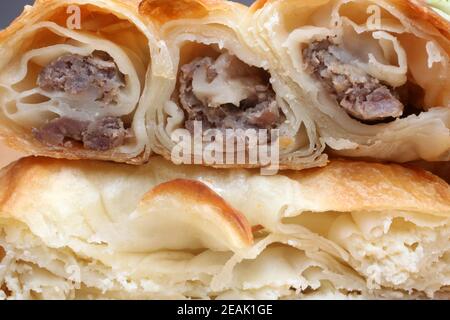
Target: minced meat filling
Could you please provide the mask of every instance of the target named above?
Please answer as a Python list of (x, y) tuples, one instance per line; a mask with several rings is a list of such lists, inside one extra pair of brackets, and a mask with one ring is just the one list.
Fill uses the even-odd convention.
[(70, 147), (73, 141), (83, 142), (84, 148), (99, 151), (107, 151), (120, 146), (124, 144), (125, 140), (129, 135), (129, 131), (125, 128), (121, 119), (116, 117), (106, 117), (93, 121), (87, 121), (77, 120), (65, 117), (61, 117), (51, 121), (39, 129), (33, 129), (33, 133), (36, 138), (43, 143), (50, 146), (63, 146)]
[[(77, 99), (88, 104), (97, 102), (104, 108), (113, 107), (118, 101), (119, 92), (125, 85), (125, 77), (119, 70), (111, 56), (101, 51), (96, 51), (87, 57), (76, 54), (68, 54), (60, 57), (49, 63), (41, 72), (38, 77), (37, 84), (43, 90), (51, 92), (63, 92), (73, 99)], [(36, 139), (49, 146), (71, 147), (73, 142), (81, 142), (86, 149), (101, 151), (107, 151), (123, 145), (130, 132), (125, 128), (123, 121), (117, 117), (107, 116), (94, 120), (79, 120), (63, 116), (53, 120), (38, 129), (34, 128), (32, 132)]]
[(37, 82), (40, 88), (46, 91), (57, 91), (64, 92), (70, 95), (90, 98), (91, 100), (101, 102), (106, 105), (116, 103), (119, 92), (125, 85), (125, 78), (118, 68), (111, 56), (104, 52), (97, 51), (88, 56), (83, 56), (76, 54), (69, 54), (62, 56), (51, 62), (43, 69), (39, 75)]
[(260, 70), (247, 65), (232, 55), (223, 54), (215, 60), (209, 57), (199, 58), (186, 65), (182, 66), (179, 78), (179, 101), (185, 112), (187, 117), (185, 125), (188, 130), (194, 131), (194, 122), (198, 121), (202, 123), (204, 129), (272, 129), (277, 127), (286, 120), (276, 100), (276, 96), (267, 78), (263, 76)]
[(329, 40), (315, 41), (303, 50), (303, 55), (308, 71), (321, 81), (325, 87), (331, 94), (335, 95), (341, 107), (345, 109), (347, 113), (357, 119), (364, 121), (377, 121), (392, 118), (397, 118), (403, 115), (404, 108), (404, 104), (399, 100), (399, 96), (392, 87), (381, 83), (381, 82), (356, 66), (343, 61), (341, 57), (342, 49), (335, 45)]

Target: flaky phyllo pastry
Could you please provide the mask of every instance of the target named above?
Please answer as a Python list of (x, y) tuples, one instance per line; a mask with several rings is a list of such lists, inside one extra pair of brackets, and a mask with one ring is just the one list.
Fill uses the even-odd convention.
[(149, 165), (138, 167), (109, 163), (28, 158), (2, 170), (0, 181), (0, 246), (2, 250), (0, 268), (0, 292), (3, 298), (37, 299), (46, 298), (202, 298), (227, 299), (232, 298), (287, 299), (337, 297), (356, 298), (389, 297), (447, 297), (450, 283), (450, 186), (440, 179), (424, 171), (392, 166), (355, 162), (335, 161), (325, 168), (308, 170), (269, 177), (260, 176), (256, 171), (212, 169), (174, 165), (157, 157)]
[[(0, 35), (0, 134), (9, 144), (30, 154), (66, 158), (102, 159), (134, 163), (144, 163), (153, 152), (177, 162), (222, 166), (263, 167), (276, 160), (282, 168), (299, 169), (325, 165), (329, 154), (404, 162), (417, 160), (450, 161), (449, 23), (422, 3), (410, 0), (381, 1), (289, 0), (259, 1), (250, 9), (240, 4), (218, 0), (145, 0), (141, 1), (85, 0), (39, 0)], [(239, 152), (244, 154), (244, 163), (233, 160)], [(205, 155), (212, 150), (215, 156), (208, 160)]]
[(418, 159), (450, 161), (450, 43), (449, 38), (450, 22), (427, 7), (424, 1), (414, 0), (369, 1), (359, 0), (261, 0), (252, 7), (253, 18), (249, 25), (250, 32), (259, 40), (257, 46), (270, 53), (279, 71), (295, 89), (295, 94), (304, 108), (303, 112), (311, 115), (322, 139), (333, 153), (354, 157), (366, 157), (404, 162)]
[(11, 26), (0, 33), (1, 56), (0, 63), (0, 113), (1, 135), (6, 138), (9, 145), (30, 153), (61, 158), (84, 158), (112, 160), (123, 162), (141, 161), (149, 154), (149, 143), (145, 120), (148, 104), (142, 103), (150, 99), (147, 87), (150, 75), (151, 55), (157, 55), (155, 32), (138, 13), (138, 1), (98, 0), (38, 0), (33, 7), (27, 6), (24, 12)]
[[(155, 79), (159, 84), (168, 83), (161, 89), (160, 100), (151, 108), (150, 117), (153, 128), (149, 131), (156, 152), (176, 161), (177, 156), (181, 154), (180, 158), (185, 158), (185, 152), (179, 151), (178, 147), (186, 132), (193, 138), (197, 132), (203, 133), (203, 145), (189, 153), (196, 160), (204, 155), (205, 150), (213, 148), (224, 155), (222, 162), (210, 163), (204, 159), (200, 163), (219, 166), (225, 164), (225, 157), (240, 152), (258, 152), (261, 147), (276, 148), (277, 159), (283, 167), (302, 168), (326, 164), (326, 158), (322, 154), (325, 145), (320, 141), (315, 125), (307, 113), (302, 112), (302, 107), (292, 91), (282, 80), (281, 75), (271, 69), (273, 63), (265, 52), (251, 46), (253, 41), (245, 30), (244, 21), (251, 19), (248, 8), (239, 4), (225, 1), (154, 1), (150, 0), (141, 2), (140, 12), (152, 21), (159, 22), (161, 38), (165, 40), (173, 65)], [(250, 163), (248, 155), (245, 164), (249, 166), (267, 166), (265, 159), (259, 153), (256, 162)], [(255, 132), (253, 140), (242, 132)], [(224, 145), (232, 145), (232, 150), (226, 149)], [(273, 153), (267, 152), (271, 161)]]

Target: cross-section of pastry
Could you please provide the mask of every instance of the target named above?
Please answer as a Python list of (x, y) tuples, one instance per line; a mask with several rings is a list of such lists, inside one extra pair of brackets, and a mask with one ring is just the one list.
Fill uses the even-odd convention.
[[(167, 44), (173, 63), (172, 68), (163, 70), (162, 73), (155, 72), (155, 80), (160, 88), (160, 101), (152, 106), (150, 114), (152, 144), (156, 152), (172, 159), (177, 157), (190, 159), (191, 163), (219, 166), (224, 165), (236, 165), (236, 160), (228, 164), (224, 157), (233, 157), (239, 152), (244, 155), (244, 161), (237, 164), (252, 167), (266, 166), (265, 158), (257, 156), (254, 160), (249, 159), (250, 150), (259, 150), (263, 147), (275, 147), (280, 156), (278, 160), (283, 167), (302, 168), (324, 164), (326, 159), (322, 155), (323, 145), (318, 138), (315, 125), (294, 98), (293, 92), (282, 82), (280, 76), (271, 70), (271, 63), (261, 51), (252, 49), (243, 38), (242, 23), (248, 16), (248, 8), (236, 3), (224, 1), (190, 0), (158, 1), (148, 0), (141, 3), (140, 11), (143, 15), (160, 22), (161, 36)], [(199, 137), (201, 145), (190, 151), (179, 152), (177, 148), (181, 140), (180, 136), (191, 138)], [(204, 157), (205, 150), (212, 149), (217, 150), (215, 158), (210, 161)]]
[(329, 151), (344, 156), (373, 158), (401, 162), (419, 160), (450, 161), (450, 22), (426, 6), (424, 1), (408, 0), (401, 1), (337, 0), (312, 1), (289, 0), (265, 0), (256, 2), (252, 9), (254, 15), (249, 27), (250, 32), (261, 38), (257, 45), (272, 54), (280, 69), (285, 72), (301, 103), (313, 110), (312, 115), (317, 125), (320, 136), (326, 142)]
[(224, 170), (175, 165), (157, 157), (150, 164), (138, 167), (103, 162), (55, 160), (40, 158), (23, 159), (0, 173), (0, 296), (9, 299), (153, 298), (254, 299), (349, 298), (423, 298), (444, 296), (450, 285), (450, 186), (438, 178), (424, 171), (386, 165), (356, 162), (334, 161), (327, 167), (268, 177), (249, 170)]
[[(9, 145), (31, 154), (74, 159), (85, 158), (109, 160), (121, 162), (139, 162), (149, 153), (149, 141), (145, 124), (146, 107), (150, 104), (148, 100), (147, 80), (152, 52), (156, 51), (156, 33), (151, 26), (151, 22), (141, 18), (138, 13), (138, 1), (85, 1), (39, 0), (32, 6), (27, 6), (23, 14), (6, 29), (0, 33), (1, 56), (0, 61), (0, 133)], [(141, 104), (141, 97), (147, 101), (146, 105)]]

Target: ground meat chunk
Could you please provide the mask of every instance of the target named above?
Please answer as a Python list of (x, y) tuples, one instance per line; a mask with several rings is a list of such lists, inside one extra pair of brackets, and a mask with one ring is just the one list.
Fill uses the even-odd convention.
[(312, 42), (308, 47), (303, 50), (303, 55), (308, 71), (321, 81), (327, 90), (334, 95), (335, 95), (341, 107), (345, 109), (347, 113), (357, 119), (364, 121), (374, 121), (383, 120), (389, 118), (398, 118), (403, 114), (404, 106), (393, 88), (383, 84), (377, 79), (371, 76), (353, 64), (344, 62), (342, 58), (345, 54), (342, 48), (332, 44), (330, 40)]
[(120, 146), (124, 144), (125, 140), (128, 136), (128, 132), (120, 118), (112, 117), (106, 117), (93, 121), (85, 121), (73, 119), (66, 117), (61, 117), (51, 121), (39, 129), (33, 128), (33, 134), (36, 139), (49, 146), (60, 146), (70, 147), (73, 141), (83, 142), (84, 148), (99, 151), (107, 151)]
[(117, 102), (118, 93), (121, 88), (125, 86), (125, 77), (119, 70), (113, 59), (105, 52), (97, 51), (88, 56), (83, 56), (76, 54), (69, 54), (62, 56), (51, 62), (42, 70), (38, 77), (37, 83), (40, 88), (47, 91), (59, 91), (75, 96), (87, 96), (93, 100), (101, 102), (107, 105)]
[(119, 118), (111, 117), (106, 117), (99, 120), (93, 122), (89, 125), (87, 129), (83, 134), (83, 141), (85, 148), (101, 151), (106, 151), (123, 145), (127, 136), (127, 130), (125, 130), (123, 122)]
[(82, 135), (87, 129), (89, 125), (89, 121), (82, 121), (69, 118), (65, 117), (61, 117), (51, 121), (45, 125), (40, 129), (33, 129), (33, 133), (36, 138), (47, 145), (52, 146), (63, 146), (68, 139), (78, 141), (82, 141)]
[[(277, 127), (286, 120), (276, 100), (276, 96), (270, 84), (268, 79), (261, 79), (261, 75), (256, 73), (252, 73), (251, 68), (240, 61), (236, 62), (237, 58), (228, 56), (226, 57), (221, 56), (216, 60), (209, 57), (197, 59), (188, 64), (182, 66), (179, 78), (179, 96), (177, 97), (186, 114), (187, 118), (185, 125), (188, 130), (193, 131), (194, 127), (194, 122), (199, 121), (203, 123), (203, 129), (219, 129), (223, 130), (228, 129), (272, 129)], [(227, 75), (234, 80), (242, 77), (242, 85), (255, 83), (250, 88), (246, 97), (240, 101), (238, 105), (231, 103), (216, 105), (212, 103), (208, 105), (197, 96), (193, 87), (194, 75), (199, 68), (206, 68), (206, 80), (211, 83), (223, 72), (227, 72)], [(218, 70), (217, 61), (222, 58), (221, 67), (223, 69)], [(231, 68), (239, 69), (237, 72)], [(225, 67), (223, 61), (227, 61)]]

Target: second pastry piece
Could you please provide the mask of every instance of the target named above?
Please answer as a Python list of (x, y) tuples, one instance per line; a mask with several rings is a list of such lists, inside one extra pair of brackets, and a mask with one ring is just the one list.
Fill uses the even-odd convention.
[(421, 159), (431, 161), (450, 159), (450, 115), (449, 22), (435, 13), (421, 1), (347, 1), (327, 0), (321, 1), (273, 0), (269, 1), (259, 1), (253, 6), (254, 18), (251, 27), (261, 39), (258, 44), (273, 54), (292, 85), (297, 88), (296, 95), (309, 109), (319, 128), (320, 134), (332, 152), (351, 157), (368, 157), (399, 162), (413, 161)]
[(146, 23), (138, 14), (138, 0), (121, 1), (39, 0), (32, 6), (26, 7), (24, 13), (6, 29), (0, 33), (0, 46), (2, 53), (0, 60), (0, 135), (7, 140), (9, 145), (29, 154), (75, 159), (80, 158), (110, 160), (121, 162), (140, 162), (147, 156), (149, 143), (145, 123), (145, 105), (140, 104), (141, 98), (148, 102), (147, 78), (153, 52), (157, 52), (156, 32), (152, 30), (150, 22)]
[[(280, 159), (282, 167), (303, 168), (324, 164), (325, 157), (321, 155), (322, 145), (318, 139), (314, 124), (306, 114), (302, 112), (292, 93), (281, 81), (279, 76), (271, 71), (271, 63), (262, 52), (251, 49), (246, 42), (241, 25), (249, 15), (248, 8), (239, 4), (225, 1), (157, 1), (150, 0), (141, 2), (140, 11), (143, 15), (161, 23), (161, 36), (166, 42), (172, 58), (172, 69), (154, 70), (155, 77), (153, 80), (159, 88), (159, 101), (152, 106), (150, 114), (150, 129), (155, 151), (173, 160), (172, 153), (178, 142), (173, 137), (181, 130), (193, 138), (196, 131), (202, 134), (203, 147), (194, 150), (188, 155), (200, 159), (202, 164), (220, 166), (224, 164), (219, 161), (210, 164), (203, 156), (203, 152), (218, 140), (209, 139), (209, 135), (221, 135), (226, 143), (230, 141), (227, 131), (238, 136), (241, 131), (253, 130), (258, 133), (262, 130), (267, 133), (267, 139), (258, 138), (253, 144), (241, 147), (238, 143), (233, 151), (222, 149), (223, 156), (234, 156), (234, 152), (251, 150), (256, 144), (272, 147), (276, 141), (280, 143)], [(248, 161), (237, 165), (261, 167), (267, 165), (260, 159), (253, 163)], [(280, 131), (273, 135), (275, 129)]]

